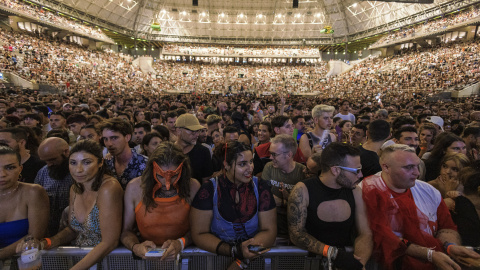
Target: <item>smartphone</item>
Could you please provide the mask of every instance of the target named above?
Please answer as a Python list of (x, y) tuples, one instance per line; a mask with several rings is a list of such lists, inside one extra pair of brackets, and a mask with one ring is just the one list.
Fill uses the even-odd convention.
[(263, 247), (259, 245), (248, 245), (248, 250), (253, 253), (259, 253), (268, 249), (268, 248)]
[(145, 254), (145, 257), (159, 257), (163, 256), (163, 255), (166, 250), (167, 249), (159, 248), (156, 248), (152, 249)]

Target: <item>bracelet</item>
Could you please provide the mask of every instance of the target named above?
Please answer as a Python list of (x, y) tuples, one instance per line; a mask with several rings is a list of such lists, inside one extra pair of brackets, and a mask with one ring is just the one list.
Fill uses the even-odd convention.
[(140, 243), (135, 243), (131, 246), (131, 250), (133, 253), (134, 250), (134, 246)]
[(240, 269), (246, 269), (248, 266), (248, 264), (238, 259), (236, 259), (235, 262), (238, 266)]
[(328, 250), (330, 246), (328, 245), (324, 245), (324, 247), (322, 255), (325, 257), (329, 256), (328, 255)]
[(432, 249), (428, 249), (427, 256), (428, 263), (429, 262), (433, 262), (433, 254), (434, 250)]
[(183, 251), (185, 246), (185, 240), (182, 236), (181, 238), (177, 239), (181, 244), (181, 251)]
[(42, 239), (46, 241), (46, 245), (42, 248), (47, 249), (48, 249), (50, 248), (52, 243), (50, 238), (43, 238), (45, 239)]
[(237, 243), (237, 244), (232, 246), (231, 251), (232, 258), (237, 259), (243, 260), (244, 258), (241, 243)]
[(420, 147), (421, 150), (427, 150), (427, 147)]
[(444, 246), (446, 246), (446, 251), (449, 256), (450, 254), (450, 248), (455, 245), (457, 244), (453, 243), (448, 243)]

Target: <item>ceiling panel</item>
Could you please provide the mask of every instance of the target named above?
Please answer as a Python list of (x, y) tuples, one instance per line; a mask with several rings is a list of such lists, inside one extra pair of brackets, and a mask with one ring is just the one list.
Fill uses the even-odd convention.
[[(192, 6), (192, 0), (60, 0), (61, 2), (104, 19), (121, 26), (133, 29), (137, 12), (141, 11), (135, 28), (141, 32), (171, 36), (191, 36), (225, 38), (289, 39), (310, 38), (339, 38), (346, 41), (346, 36), (356, 34), (420, 12), (446, 2), (452, 2), (460, 0), (435, 0), (434, 4), (425, 5), (414, 4), (389, 3), (374, 1), (342, 0), (300, 0), (299, 8), (293, 9), (291, 0), (245, 0), (241, 1), (225, 0), (199, 0), (199, 7)], [(323, 34), (319, 31), (330, 25), (334, 29), (334, 34)], [(153, 22), (161, 24), (161, 32), (153, 31), (150, 26)]]

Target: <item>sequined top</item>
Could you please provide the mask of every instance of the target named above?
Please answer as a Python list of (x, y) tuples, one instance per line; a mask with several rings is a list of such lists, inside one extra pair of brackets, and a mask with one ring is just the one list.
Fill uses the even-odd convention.
[[(78, 246), (95, 246), (99, 244), (102, 240), (101, 235), (99, 215), (99, 210), (95, 201), (95, 205), (85, 219), (83, 223), (81, 223), (76, 219), (75, 215), (74, 202), (72, 205), (72, 211), (70, 221), (70, 226), (77, 234), (77, 238), (73, 241), (73, 245)], [(76, 194), (74, 194), (74, 201), (75, 203)]]

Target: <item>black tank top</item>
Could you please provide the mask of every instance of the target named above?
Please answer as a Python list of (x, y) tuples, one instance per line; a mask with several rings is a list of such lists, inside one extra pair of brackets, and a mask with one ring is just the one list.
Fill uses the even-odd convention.
[[(323, 243), (338, 247), (353, 246), (353, 237), (355, 230), (355, 221), (354, 217), (355, 211), (355, 202), (352, 190), (344, 188), (338, 189), (333, 189), (326, 186), (316, 177), (303, 180), (309, 192), (309, 204), (307, 208), (307, 218), (305, 227), (308, 233)], [(343, 199), (350, 205), (351, 211), (351, 215), (347, 220), (340, 222), (326, 222), (318, 218), (317, 209), (320, 204), (325, 201), (337, 200), (338, 199)]]

